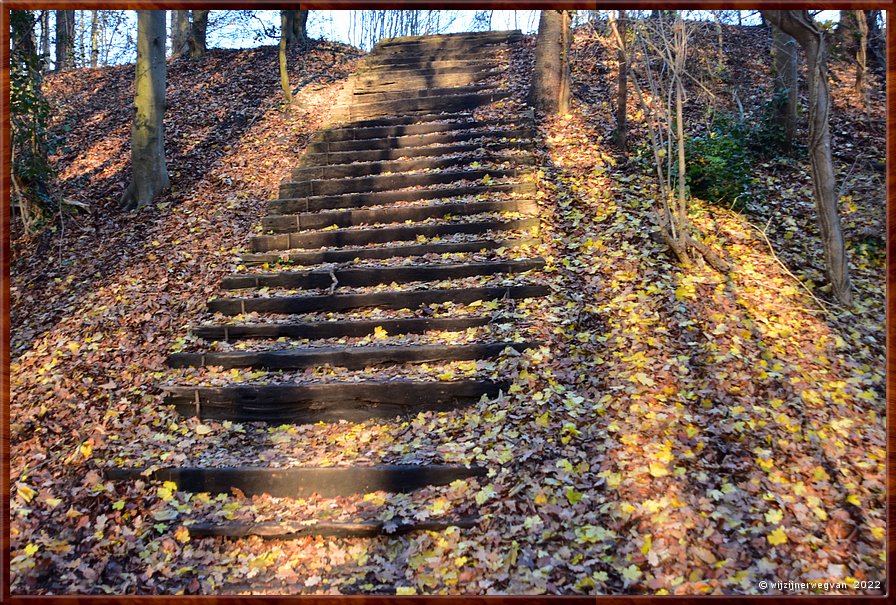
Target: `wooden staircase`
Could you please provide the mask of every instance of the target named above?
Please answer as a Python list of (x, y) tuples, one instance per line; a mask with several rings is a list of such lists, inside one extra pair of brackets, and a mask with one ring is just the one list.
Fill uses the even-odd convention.
[[(505, 119), (475, 120), (472, 110), (511, 94), (489, 83), (499, 72), (487, 56), (520, 40), (519, 32), (491, 32), (390, 40), (377, 45), (352, 77), (336, 113), (342, 122), (317, 134), (268, 207), (262, 222), (265, 233), (252, 238), (251, 252), (242, 256), (242, 270), (222, 279), (223, 295), (207, 303), (216, 320), (193, 327), (193, 334), (210, 343), (249, 344), (244, 350), (210, 350), (172, 354), (167, 361), (172, 368), (211, 366), (284, 370), (330, 366), (346, 369), (497, 357), (508, 348), (519, 352), (538, 343), (497, 340), (453, 345), (393, 343), (338, 347), (318, 340), (372, 335), (380, 329), (391, 336), (490, 327), (490, 313), (431, 318), (425, 310), (434, 304), (500, 301), (546, 296), (547, 287), (507, 279), (542, 269), (542, 258), (498, 258), (476, 262), (444, 262), (442, 254), (511, 250), (537, 243), (538, 220), (531, 174), (532, 114)], [(384, 380), (305, 383), (240, 384), (168, 387), (165, 401), (185, 416), (233, 422), (307, 423), (368, 420), (432, 411), (453, 411), (497, 395), (509, 385), (491, 380), (440, 380), (434, 376), (427, 380)], [(107, 475), (114, 480), (151, 479), (174, 482), (181, 491), (289, 498), (344, 496), (381, 490), (394, 494), (486, 475), (488, 468), (446, 464), (316, 467), (186, 467), (113, 469)], [(186, 524), (192, 536), (238, 538), (250, 536), (284, 539), (308, 535), (369, 536), (458, 527), (473, 531), (479, 521), (475, 514), (387, 524), (374, 520), (306, 523), (301, 519), (232, 523), (201, 520)], [(381, 320), (339, 317), (354, 310), (373, 308), (403, 310), (404, 316)], [(307, 339), (308, 346), (283, 348), (278, 339)], [(488, 283), (473, 285), (458, 280), (486, 277)], [(321, 320), (323, 313), (336, 314), (336, 319)], [(260, 314), (242, 322), (245, 314)]]

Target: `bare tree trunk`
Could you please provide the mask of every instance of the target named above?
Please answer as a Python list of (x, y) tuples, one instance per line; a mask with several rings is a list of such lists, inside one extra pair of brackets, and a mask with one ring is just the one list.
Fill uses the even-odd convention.
[[(624, 47), (619, 47), (617, 51), (618, 73), (617, 84), (616, 126), (614, 134), (617, 146), (624, 152), (627, 148), (627, 112), (628, 90), (628, 67), (627, 54)], [(627, 19), (625, 10), (619, 10), (617, 26), (619, 36), (624, 43), (626, 35)], [(613, 19), (611, 10), (609, 19)]]
[(291, 89), (287, 67), (287, 48), (288, 42), (287, 40), (290, 35), (291, 27), (289, 24), (289, 15), (290, 11), (281, 10), (281, 34), (279, 44), (279, 69), (282, 89), (287, 102), (292, 103), (292, 97)]
[(50, 18), (49, 20), (50, 10), (44, 10), (40, 12), (41, 32), (40, 44), (41, 52), (41, 69), (45, 71), (49, 67), (50, 55), (50, 41), (49, 28)]
[(75, 11), (71, 10), (56, 10), (56, 71), (62, 71), (74, 68), (75, 22)]
[(207, 49), (206, 42), (206, 38), (209, 10), (192, 10), (192, 20), (191, 33), (189, 41), (190, 55), (192, 59), (198, 59), (205, 55)]
[(885, 35), (881, 30), (879, 21), (881, 14), (881, 10), (866, 10), (865, 13), (868, 30), (868, 43), (867, 47), (868, 63), (871, 68), (882, 73), (886, 70), (885, 48)]
[(189, 42), (191, 35), (190, 11), (186, 10), (173, 10), (171, 13), (171, 54), (172, 58), (177, 58), (185, 55), (189, 52), (190, 46)]
[[(296, 44), (304, 45), (307, 40), (307, 28), (308, 10), (290, 10), (286, 11), (281, 11), (282, 31), (285, 32), (286, 41), (286, 45), (290, 47)], [(285, 13), (286, 19), (283, 21), (282, 13)]]
[(560, 114), (568, 112), (570, 92), (570, 72), (568, 60), (570, 40), (570, 20), (569, 11), (561, 10), (542, 10), (539, 25), (535, 54), (535, 66), (528, 101), (530, 105), (547, 113)]
[(830, 99), (827, 78), (825, 35), (816, 26), (806, 10), (762, 10), (766, 19), (796, 39), (805, 52), (807, 60), (809, 102), (809, 156), (813, 179), (813, 187), (828, 274), (832, 284), (833, 292), (838, 301), (845, 305), (851, 304), (851, 287), (846, 250), (837, 204), (836, 187), (833, 165), (829, 125)]
[(90, 52), (90, 61), (91, 67), (97, 67), (99, 58), (99, 42), (98, 38), (99, 34), (99, 21), (98, 10), (91, 10), (91, 22), (90, 39), (91, 43)]
[(166, 72), (165, 51), (166, 27), (165, 10), (138, 10), (137, 59), (135, 69), (135, 113), (131, 130), (132, 178), (121, 199), (121, 206), (125, 209), (138, 209), (152, 201), (158, 193), (168, 187), (169, 181), (165, 158), (163, 117), (165, 105)]
[(798, 121), (798, 59), (796, 43), (793, 37), (772, 25), (773, 68), (774, 94), (777, 101), (785, 101), (777, 106), (777, 119), (782, 124), (784, 135), (784, 150), (789, 151), (792, 147)]
[(865, 76), (867, 72), (867, 53), (869, 34), (868, 25), (864, 10), (855, 10), (858, 36), (856, 52), (856, 70), (855, 89), (860, 108), (867, 109), (868, 103), (868, 92), (865, 80)]

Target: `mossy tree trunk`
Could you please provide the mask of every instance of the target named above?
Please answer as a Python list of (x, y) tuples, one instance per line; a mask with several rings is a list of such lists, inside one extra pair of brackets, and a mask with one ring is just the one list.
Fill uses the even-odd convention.
[(796, 41), (793, 37), (772, 25), (773, 80), (777, 119), (782, 126), (783, 132), (783, 143), (785, 151), (789, 151), (792, 147), (796, 131), (798, 116), (798, 54)]
[(56, 10), (56, 71), (63, 71), (75, 68), (75, 57), (74, 53), (75, 43), (75, 10)]
[(209, 10), (192, 10), (192, 22), (190, 30), (189, 46), (191, 59), (197, 59), (205, 55), (207, 48), (206, 38)]
[(137, 57), (135, 72), (135, 111), (131, 131), (132, 179), (121, 199), (123, 209), (139, 209), (153, 200), (157, 194), (168, 187), (169, 183), (165, 157), (163, 117), (165, 106), (166, 72), (165, 51), (166, 29), (165, 10), (139, 10), (138, 16)]
[(176, 58), (186, 55), (189, 51), (190, 47), (189, 42), (191, 35), (190, 10), (173, 10), (171, 13), (171, 57)]

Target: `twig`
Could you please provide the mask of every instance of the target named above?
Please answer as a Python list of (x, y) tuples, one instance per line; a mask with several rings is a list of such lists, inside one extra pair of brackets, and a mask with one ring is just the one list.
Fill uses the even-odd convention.
[(746, 221), (748, 225), (754, 228), (761, 234), (769, 249), (773, 258), (782, 269), (803, 288), (818, 305), (821, 310), (826, 313), (831, 313), (828, 305), (842, 310), (842, 308), (833, 303), (827, 303), (818, 298), (805, 283), (801, 280), (793, 273), (789, 269), (781, 260), (776, 253), (771, 242), (768, 237), (766, 231), (772, 220), (770, 217), (764, 230), (749, 221)]

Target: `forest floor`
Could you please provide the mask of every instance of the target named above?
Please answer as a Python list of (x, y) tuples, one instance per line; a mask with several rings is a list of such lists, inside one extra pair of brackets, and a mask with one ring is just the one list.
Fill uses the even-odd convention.
[[(610, 143), (615, 67), (604, 38), (580, 29), (573, 52), (574, 103), (570, 114), (541, 122), (539, 194), (550, 297), (512, 310), (546, 346), (489, 362), (443, 364), (439, 375), (511, 378), (510, 393), (462, 412), (421, 414), (408, 420), (265, 428), (181, 418), (160, 404), (159, 383), (166, 380), (265, 379), (250, 373), (168, 370), (163, 361), (172, 349), (191, 345), (185, 338), (259, 224), (265, 203), (327, 113), (358, 54), (327, 42), (293, 58), (292, 82), (301, 84), (298, 107), (285, 112), (279, 101), (275, 48), (212, 52), (198, 65), (187, 60), (169, 63), (168, 160), (173, 189), (151, 207), (130, 215), (115, 207), (127, 180), (132, 66), (85, 70), (47, 77), (47, 95), (55, 101), (54, 130), (66, 143), (55, 160), (60, 194), (90, 207), (33, 239), (13, 231), (11, 376), (12, 582), (13, 593), (214, 593), (224, 591), (302, 592), (647, 594), (764, 593), (759, 581), (844, 582), (843, 594), (878, 592), (866, 582), (885, 582), (884, 186), (873, 162), (884, 161), (884, 95), (878, 81), (867, 114), (855, 108), (850, 65), (834, 62), (832, 132), (856, 301), (849, 311), (833, 304), (825, 280), (807, 163), (801, 153), (752, 165), (754, 202), (742, 213), (695, 199), (691, 215), (708, 242), (736, 268), (724, 276), (707, 267), (680, 268), (652, 235), (653, 177), (645, 165), (623, 158)], [(234, 514), (277, 514), (279, 501), (258, 497), (248, 512), (227, 496), (213, 500), (156, 484), (104, 482), (101, 472), (110, 465), (257, 462), (272, 464), (356, 464), (359, 456), (368, 463), (434, 461), (484, 464), (495, 470), (486, 478), (387, 502), (378, 494), (355, 500), (308, 500), (301, 513), (319, 516), (376, 504), (398, 515), (421, 505), (437, 507), (466, 494), (485, 517), (481, 529), (374, 539), (302, 539), (289, 542), (190, 540), (180, 516), (222, 507)], [(769, 92), (767, 33), (759, 28), (726, 29), (727, 68), (750, 117)], [(518, 101), (526, 87), (533, 43), (528, 41), (507, 72)], [(244, 458), (221, 458), (222, 444), (236, 452), (246, 443)], [(642, 139), (632, 98), (633, 147)], [(690, 127), (698, 133), (704, 121), (697, 105)], [(362, 371), (337, 374), (358, 380)]]

